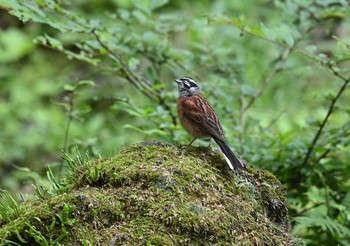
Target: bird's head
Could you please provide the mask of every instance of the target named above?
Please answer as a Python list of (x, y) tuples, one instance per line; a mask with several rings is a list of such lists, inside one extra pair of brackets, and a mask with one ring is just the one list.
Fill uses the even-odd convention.
[(187, 77), (184, 77), (182, 78), (174, 80), (178, 83), (179, 95), (182, 97), (186, 97), (198, 94), (199, 92), (200, 94), (200, 89), (195, 81), (191, 78)]

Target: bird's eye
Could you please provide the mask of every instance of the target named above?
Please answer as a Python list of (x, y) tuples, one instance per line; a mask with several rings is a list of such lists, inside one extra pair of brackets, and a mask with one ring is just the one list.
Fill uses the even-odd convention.
[(197, 87), (197, 84), (193, 82), (190, 82), (190, 87)]

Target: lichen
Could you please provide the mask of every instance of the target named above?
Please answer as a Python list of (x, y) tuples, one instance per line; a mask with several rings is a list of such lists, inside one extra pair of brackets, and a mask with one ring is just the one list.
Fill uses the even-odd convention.
[(256, 169), (249, 165), (245, 170), (238, 172), (231, 171), (219, 153), (203, 147), (177, 146), (158, 143), (145, 143), (128, 147), (112, 158), (95, 160), (88, 164), (90, 170), (98, 170), (98, 175), (92, 178), (86, 165), (79, 166), (69, 180), (68, 188), (62, 193), (40, 201), (23, 202), (20, 215), (12, 221), (4, 224), (0, 230), (0, 244), (45, 244), (45, 239), (48, 244), (81, 245), (212, 245), (303, 245), (302, 240), (291, 237), (285, 192), (280, 182), (268, 171)]

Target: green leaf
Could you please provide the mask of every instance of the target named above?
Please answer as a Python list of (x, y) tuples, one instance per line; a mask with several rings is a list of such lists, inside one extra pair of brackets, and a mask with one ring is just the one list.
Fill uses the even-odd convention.
[(306, 47), (305, 46), (305, 50), (310, 56), (314, 56), (317, 49), (318, 48), (314, 45), (310, 45)]
[(131, 129), (146, 135), (152, 135), (150, 136), (157, 134), (165, 136), (167, 133), (165, 131), (158, 129), (152, 129), (148, 130), (137, 127), (130, 124), (126, 124), (122, 127), (126, 129)]
[(31, 39), (28, 35), (18, 29), (10, 28), (6, 30), (0, 30), (0, 64), (1, 62), (5, 63), (12, 62), (16, 61), (20, 59), (31, 52), (35, 46)]
[(252, 87), (249, 85), (242, 85), (241, 87), (241, 91), (244, 95), (251, 96), (255, 96), (256, 90)]
[(257, 36), (260, 37), (264, 37), (265, 33), (264, 32), (261, 28), (257, 26), (250, 25), (245, 28), (245, 29), (251, 32)]
[(143, 117), (144, 116), (142, 112), (141, 112), (136, 109), (126, 108), (122, 109), (132, 116), (141, 117)]
[(151, 0), (150, 2), (150, 6), (149, 6), (151, 10), (154, 10), (164, 6), (165, 5), (170, 1), (168, 0)]
[(130, 12), (128, 10), (122, 9), (118, 9), (117, 12), (120, 18), (124, 20), (128, 20), (130, 17)]
[(148, 18), (142, 11), (138, 10), (134, 10), (133, 12), (132, 10), (132, 15), (137, 19), (139, 23), (145, 24), (147, 22)]
[(309, 230), (313, 228), (321, 228), (324, 230), (329, 230), (333, 235), (334, 233), (346, 235), (348, 237), (350, 237), (350, 230), (336, 220), (333, 219), (328, 216), (314, 212), (310, 211), (306, 216), (300, 216), (295, 218), (296, 226), (294, 226), (293, 230), (293, 234), (296, 235), (306, 230)]
[[(90, 30), (90, 26), (82, 19), (70, 12), (66, 10), (60, 10), (59, 6), (55, 3), (55, 9), (47, 8), (43, 8), (38, 4), (33, 1), (16, 1), (0, 0), (0, 4), (5, 8), (10, 10), (9, 12), (24, 22), (31, 20), (34, 22), (47, 24), (63, 32), (80, 32), (84, 30), (87, 32)], [(53, 12), (59, 10), (64, 13)]]
[(65, 84), (63, 87), (64, 90), (72, 92), (73, 91), (75, 91), (76, 87), (76, 86), (69, 84)]
[(330, 100), (334, 100), (335, 99), (335, 95), (334, 94), (330, 92), (331, 93), (326, 94), (324, 97), (325, 99)]
[(94, 86), (96, 85), (94, 81), (92, 80), (82, 80), (78, 82), (78, 85), (81, 86), (85, 85)]
[(277, 36), (277, 35), (276, 31), (270, 28), (267, 28), (262, 22), (261, 24), (262, 30), (265, 34), (265, 38), (266, 37), (271, 40), (275, 40)]
[(131, 58), (128, 62), (128, 66), (131, 71), (137, 70), (136, 69), (140, 62), (139, 59), (133, 58)]
[(288, 46), (291, 47), (294, 45), (294, 41), (295, 42), (290, 28), (286, 26), (282, 26), (279, 28), (279, 32)]
[(45, 37), (47, 41), (48, 45), (49, 45), (53, 48), (60, 50), (64, 49), (63, 48), (63, 44), (62, 46), (61, 40), (60, 42), (59, 40), (52, 37), (46, 34), (45, 33)]
[(153, 84), (152, 89), (155, 91), (160, 90), (166, 87), (164, 86), (166, 85), (162, 84), (159, 83), (154, 85)]

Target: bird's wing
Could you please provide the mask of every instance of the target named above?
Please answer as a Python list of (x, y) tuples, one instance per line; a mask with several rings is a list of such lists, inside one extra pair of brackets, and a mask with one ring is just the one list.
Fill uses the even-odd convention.
[(183, 107), (186, 108), (184, 115), (188, 120), (193, 121), (195, 126), (209, 135), (220, 140), (224, 141), (224, 133), (222, 127), (218, 118), (213, 108), (207, 100), (201, 95), (192, 96), (190, 100), (184, 100)]

